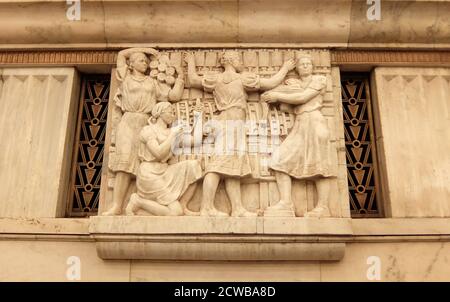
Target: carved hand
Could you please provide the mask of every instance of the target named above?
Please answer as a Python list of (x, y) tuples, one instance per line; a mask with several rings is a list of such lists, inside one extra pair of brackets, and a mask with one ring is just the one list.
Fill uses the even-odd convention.
[(175, 70), (176, 70), (177, 76), (179, 79), (183, 79), (184, 71), (184, 69), (180, 66), (174, 66)]
[(171, 135), (174, 137), (176, 137), (182, 133), (183, 133), (184, 128), (183, 125), (179, 125), (171, 127)]
[(279, 97), (278, 93), (271, 91), (267, 91), (261, 95), (261, 100), (268, 103), (272, 103), (277, 102), (277, 101)]
[(189, 65), (191, 64), (195, 64), (195, 55), (191, 52), (185, 52), (184, 54), (184, 58), (185, 62)]
[(294, 59), (290, 59), (286, 61), (283, 63), (282, 70), (283, 68), (286, 72), (290, 71), (295, 68), (296, 64), (296, 61)]

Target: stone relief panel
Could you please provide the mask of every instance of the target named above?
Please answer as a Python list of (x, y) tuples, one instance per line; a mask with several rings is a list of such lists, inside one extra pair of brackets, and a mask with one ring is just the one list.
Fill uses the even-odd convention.
[(347, 190), (345, 165), (340, 165), (342, 135), (337, 127), (342, 123), (339, 94), (334, 86), (340, 80), (332, 77), (329, 51), (294, 49), (158, 50), (147, 48), (134, 48), (121, 51), (118, 56), (116, 72), (117, 92), (111, 91), (109, 127), (105, 158), (109, 169), (102, 181), (103, 190), (100, 209), (105, 216), (126, 215), (232, 217), (348, 217), (349, 213), (340, 199), (342, 190)]

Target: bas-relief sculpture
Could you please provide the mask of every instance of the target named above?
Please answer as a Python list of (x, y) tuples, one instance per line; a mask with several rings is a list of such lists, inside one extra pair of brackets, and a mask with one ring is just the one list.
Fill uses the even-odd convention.
[[(323, 74), (313, 74), (313, 56), (303, 51), (271, 52), (270, 61), (266, 53), (258, 53), (257, 62), (267, 61), (272, 67), (261, 67), (255, 64), (255, 53), (231, 50), (202, 53), (173, 51), (164, 53), (151, 49), (134, 48), (120, 51), (117, 64), (117, 78), (120, 84), (115, 98), (116, 114), (112, 129), (112, 144), (109, 165), (114, 181), (111, 187), (112, 205), (103, 215), (145, 215), (168, 216), (191, 215), (221, 217), (296, 216), (293, 198), (293, 183), (306, 182), (314, 183), (317, 194), (304, 194), (311, 198), (317, 196), (314, 208), (299, 216), (314, 217), (332, 217), (329, 206), (334, 170), (331, 155), (333, 151), (328, 123), (322, 112), (328, 77)], [(245, 206), (246, 199), (253, 199), (259, 194), (260, 201), (250, 209)], [(258, 135), (262, 133), (256, 153), (252, 146), (255, 130)], [(220, 182), (224, 185), (226, 197), (217, 195)], [(192, 153), (178, 153), (185, 149), (201, 151)], [(269, 202), (263, 195), (267, 190), (273, 202)], [(196, 204), (196, 210), (190, 208), (189, 203)], [(181, 65), (188, 67), (186, 75)], [(273, 196), (279, 196), (274, 205)], [(240, 192), (246, 188), (247, 195)], [(204, 65), (198, 68), (197, 61)]]
[(283, 210), (293, 211), (291, 192), (292, 183), (291, 178), (302, 179), (314, 179), (318, 197), (317, 206), (311, 211), (305, 214), (306, 217), (325, 217), (330, 216), (328, 205), (330, 182), (329, 178), (332, 177), (330, 165), (330, 139), (327, 122), (320, 110), (323, 104), (323, 96), (326, 86), (326, 77), (312, 74), (313, 68), (311, 56), (304, 55), (298, 58), (297, 69), (300, 78), (287, 80), (285, 84), (262, 95), (262, 100), (271, 103), (279, 102), (295, 106), (295, 120), (293, 128), (286, 139), (274, 153), (270, 168), (274, 170), (277, 183), (281, 198), (279, 203), (267, 209), (266, 211)]
[[(114, 158), (110, 163), (110, 169), (116, 173), (113, 194), (113, 207), (103, 214), (108, 215), (117, 215), (121, 214), (124, 200), (131, 181), (132, 176), (135, 176), (139, 167), (139, 160), (138, 156), (139, 144), (139, 133), (147, 122), (150, 113), (158, 101), (176, 100), (180, 99), (184, 85), (183, 80), (179, 77), (175, 80), (166, 81), (170, 84), (174, 82), (175, 86), (171, 89), (166, 85), (160, 84), (159, 80), (163, 79), (165, 74), (157, 71), (166, 72), (168, 78), (173, 72), (169, 72), (167, 64), (160, 57), (158, 52), (152, 48), (144, 49), (130, 49), (121, 51), (118, 55), (117, 64), (117, 79), (122, 83), (115, 97), (116, 106), (120, 109), (120, 121), (115, 130), (115, 154)], [(157, 68), (152, 69), (151, 74), (146, 74), (151, 63)], [(148, 55), (154, 58), (150, 63)], [(178, 70), (178, 75), (182, 74), (182, 70)]]

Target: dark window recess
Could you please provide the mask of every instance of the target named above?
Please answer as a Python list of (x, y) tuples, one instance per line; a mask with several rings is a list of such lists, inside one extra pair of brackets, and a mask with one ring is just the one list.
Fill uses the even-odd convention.
[(382, 213), (380, 206), (378, 188), (377, 169), (375, 147), (375, 141), (371, 103), (370, 101), (369, 74), (342, 73), (341, 77), (343, 116), (345, 132), (345, 139), (348, 181), (351, 214), (353, 218), (381, 217)]
[(97, 215), (99, 201), (102, 165), (106, 130), (106, 125), (108, 109), (108, 102), (110, 90), (110, 75), (83, 75), (82, 82), (75, 140), (75, 146), (72, 169), (71, 189), (69, 198), (68, 213), (68, 217), (81, 217)]

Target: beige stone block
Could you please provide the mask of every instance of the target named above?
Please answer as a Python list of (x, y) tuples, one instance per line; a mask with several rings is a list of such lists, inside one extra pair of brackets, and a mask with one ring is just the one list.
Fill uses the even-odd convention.
[(367, 277), (367, 271), (372, 265), (367, 263), (368, 257), (373, 256), (379, 257), (380, 261), (380, 281), (446, 281), (450, 280), (450, 244), (447, 242), (391, 242), (387, 244), (385, 243), (347, 244), (346, 256), (339, 262), (322, 262), (320, 266), (321, 272), (321, 281), (370, 281)]
[(285, 43), (322, 43), (326, 41), (333, 44), (341, 43), (343, 44), (347, 43), (348, 35), (350, 28), (350, 17), (351, 1), (335, 1), (331, 0), (321, 1), (279, 1), (275, 3), (272, 1), (265, 0), (261, 1), (239, 1), (239, 37), (241, 41), (253, 43), (260, 42)]
[(156, 262), (132, 260), (130, 270), (131, 281), (163, 281), (167, 282), (192, 281), (196, 282), (207, 281), (239, 282), (250, 281), (320, 281), (320, 271), (318, 262), (288, 262), (290, 261), (264, 263), (256, 262), (193, 262), (189, 261), (167, 262)]
[(116, 261), (102, 261), (97, 255), (94, 243), (90, 242), (38, 241), (8, 241), (0, 240), (0, 252), (2, 256), (0, 260), (0, 281), (69, 281), (66, 274), (71, 265), (67, 263), (69, 257), (75, 256), (80, 259), (80, 281), (129, 281), (130, 262), (126, 260)]
[(96, 242), (98, 254), (102, 259), (137, 259), (170, 260), (213, 260), (217, 261), (226, 260), (264, 261), (291, 260), (339, 260), (344, 256), (345, 248), (345, 243), (310, 236), (326, 235), (333, 237), (352, 234), (350, 221), (345, 219), (330, 218), (322, 219), (259, 217), (248, 218), (196, 217), (182, 216), (176, 217), (114, 216), (106, 217), (90, 217), (89, 233)]
[(336, 218), (299, 218), (273, 217), (264, 218), (264, 234), (274, 234), (319, 235), (352, 235), (351, 223), (350, 219)]
[(450, 43), (450, 28), (448, 25), (450, 14), (450, 3), (447, 1), (384, 1), (381, 5), (381, 9), (380, 20), (370, 20), (366, 17), (369, 6), (365, 1), (352, 1), (350, 34), (349, 37), (349, 47), (356, 47), (363, 45), (370, 47), (382, 44), (389, 45), (392, 47), (399, 46), (406, 44), (429, 47), (433, 44), (446, 44)]
[(129, 42), (133, 43), (154, 42), (162, 43), (173, 42), (181, 43), (188, 42), (202, 43), (206, 42), (215, 43), (238, 42), (238, 9), (236, 1), (196, 1), (192, 2), (184, 1), (141, 1), (126, 5), (122, 2), (110, 2), (105, 5), (105, 35), (109, 43), (124, 43)]
[(98, 216), (90, 218), (90, 224), (89, 228), (91, 233), (106, 233), (129, 234), (204, 234), (229, 233), (252, 234), (256, 234), (256, 217), (204, 217), (182, 216), (173, 217), (155, 216)]
[(344, 257), (345, 249), (345, 243), (313, 242), (288, 242), (284, 240), (279, 240), (274, 241), (255, 238), (249, 241), (244, 238), (217, 238), (203, 240), (194, 238), (163, 238), (153, 237), (132, 238), (124, 236), (122, 240), (117, 240), (99, 237), (96, 244), (98, 256), (103, 259), (138, 259), (163, 260), (222, 261), (313, 261), (317, 260), (330, 261), (340, 260)]
[[(0, 1), (1, 48), (71, 48), (75, 47), (88, 48), (102, 48), (131, 47), (135, 45), (160, 46), (180, 46), (182, 42), (194, 47), (203, 47), (205, 42), (220, 48), (226, 43), (232, 47), (262, 43), (275, 47), (294, 45), (306, 47), (342, 47), (367, 48), (374, 47), (448, 49), (450, 43), (448, 21), (449, 1), (416, 1), (412, 0), (388, 1), (381, 6), (381, 21), (370, 21), (366, 16), (369, 6), (366, 1), (334, 0), (315, 1), (311, 0), (249, 1), (226, 0), (222, 1), (115, 1), (87, 1), (83, 2), (79, 21), (71, 21), (66, 16), (68, 6), (65, 1), (32, 1)], [(320, 61), (326, 62), (327, 58), (321, 56)]]
[(0, 26), (2, 30), (0, 34), (0, 39), (3, 44), (45, 44), (49, 43), (62, 44), (91, 43), (106, 43), (106, 38), (104, 35), (104, 24), (102, 3), (98, 2), (83, 2), (79, 21), (72, 21), (68, 19), (66, 15), (68, 6), (65, 1), (40, 1), (40, 3), (14, 3), (15, 1), (9, 1), (9, 3), (0, 3)]
[(382, 174), (382, 187), (384, 191), (384, 198), (389, 201), (388, 212), (394, 217), (450, 217), (450, 173), (450, 152), (450, 120), (449, 116), (450, 80), (450, 68), (388, 68), (381, 67), (375, 69), (374, 74), (375, 87), (374, 92), (374, 105), (377, 119), (376, 126), (378, 152), (380, 156), (380, 166)]
[(79, 90), (78, 76), (74, 68), (5, 68), (1, 79), (0, 112), (0, 140), (1, 144), (0, 161), (0, 217), (60, 217), (64, 215), (67, 200), (76, 116)]
[(88, 235), (89, 224), (89, 220), (82, 218), (74, 219), (52, 218), (45, 218), (35, 219), (37, 218), (27, 219), (1, 218), (0, 221), (0, 237), (2, 234), (15, 234), (19, 236), (23, 234), (50, 234), (55, 235), (59, 234), (64, 235)]
[(377, 235), (386, 236), (405, 235), (409, 236), (420, 235), (450, 235), (450, 219), (446, 218), (396, 218), (394, 219), (384, 218), (382, 219), (355, 219), (351, 220), (353, 234), (357, 236), (366, 236)]

